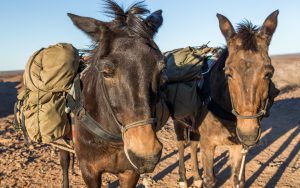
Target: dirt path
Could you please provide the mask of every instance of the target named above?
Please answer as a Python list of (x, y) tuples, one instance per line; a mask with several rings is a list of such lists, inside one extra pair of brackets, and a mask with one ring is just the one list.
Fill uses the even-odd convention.
[[(280, 95), (272, 109), (271, 116), (262, 122), (263, 132), (261, 141), (255, 148), (251, 149), (247, 158), (246, 175), (247, 181), (246, 183), (247, 187), (300, 187), (300, 92), (300, 88), (298, 88)], [(59, 187), (62, 180), (59, 163), (58, 152), (48, 145), (42, 144), (36, 144), (27, 149), (24, 145), (21, 133), (15, 132), (9, 123), (13, 120), (13, 115), (6, 115), (11, 113), (11, 95), (16, 92), (11, 88), (18, 84), (17, 80), (12, 79), (5, 82), (0, 82), (0, 148), (0, 187)], [(178, 172), (177, 151), (175, 143), (175, 136), (171, 122), (161, 130), (158, 135), (164, 146), (162, 159), (151, 176), (153, 177), (153, 187), (177, 187)], [(228, 158), (228, 153), (224, 147), (217, 148), (215, 160), (215, 172), (217, 173), (218, 187), (230, 187), (228, 179), (230, 175), (230, 170), (227, 164)], [(72, 187), (85, 187), (76, 162), (76, 171), (77, 175), (70, 175), (70, 179)], [(117, 183), (116, 178), (111, 175), (105, 175), (104, 180), (104, 184), (108, 187), (116, 187)], [(186, 149), (187, 170), (187, 176), (191, 177), (190, 170), (191, 166), (190, 162), (189, 148)], [(7, 93), (8, 90), (14, 93)], [(190, 178), (189, 182), (193, 181)], [(137, 187), (144, 187), (140, 185)]]

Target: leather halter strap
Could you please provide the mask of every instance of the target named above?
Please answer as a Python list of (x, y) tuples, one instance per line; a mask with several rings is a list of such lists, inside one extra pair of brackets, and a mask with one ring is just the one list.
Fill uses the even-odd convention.
[(267, 108), (269, 100), (269, 98), (267, 98), (265, 104), (264, 108), (263, 108), (257, 113), (253, 115), (242, 115), (240, 114), (236, 111), (231, 97), (230, 97), (232, 108), (232, 114), (236, 116), (237, 118), (246, 119), (256, 119), (261, 117), (265, 115), (266, 113)]
[[(259, 118), (260, 121), (261, 119), (266, 113), (267, 108), (268, 104), (269, 98), (267, 98), (265, 104), (264, 108), (261, 109), (257, 114), (251, 115), (241, 115), (237, 113), (234, 107), (232, 100), (231, 96), (230, 98), (232, 106), (232, 114), (234, 114), (237, 118), (246, 119), (255, 119)], [(246, 147), (244, 146), (251, 147), (243, 142), (241, 141), (244, 139), (240, 138), (239, 132), (236, 126), (236, 134), (238, 138), (244, 147)], [(261, 136), (261, 127), (259, 127), (258, 132), (258, 134), (256, 138), (255, 142), (256, 144), (259, 140)]]
[(103, 72), (102, 72), (97, 69), (100, 74), (101, 78), (101, 88), (103, 92), (103, 95), (104, 101), (109, 113), (110, 113), (114, 120), (114, 121), (119, 128), (121, 132), (123, 139), (125, 132), (129, 129), (134, 128), (140, 126), (156, 123), (156, 118), (151, 118), (143, 120), (136, 121), (132, 123), (126, 125), (122, 125), (117, 118), (113, 110), (109, 101), (109, 98), (107, 90), (104, 83), (104, 79)]
[(93, 119), (90, 114), (86, 111), (82, 104), (83, 98), (80, 85), (80, 80), (79, 75), (76, 76), (74, 80), (74, 86), (76, 99), (74, 100), (72, 96), (68, 94), (67, 100), (68, 98), (68, 105), (78, 118), (87, 130), (96, 136), (97, 136), (107, 141), (122, 141), (125, 132), (129, 129), (134, 128), (140, 126), (156, 123), (156, 118), (151, 118), (143, 120), (136, 121), (132, 123), (126, 125), (122, 125), (118, 120), (112, 108), (108, 99), (109, 99), (106, 88), (104, 84), (102, 72), (99, 71), (101, 75), (101, 83), (100, 85), (103, 92), (103, 98), (105, 102), (105, 104), (115, 123), (118, 127), (121, 133), (121, 135), (115, 135), (111, 133), (107, 130), (105, 130), (101, 124)]
[(75, 95), (75, 100), (71, 94), (67, 95), (67, 105), (75, 115), (76, 117), (80, 122), (82, 127), (83, 127), (89, 132), (95, 136), (99, 137), (105, 141), (118, 142), (122, 141), (122, 137), (119, 135), (115, 135), (111, 133), (105, 129), (103, 127), (99, 122), (95, 121), (85, 109), (83, 106), (83, 96), (81, 90), (80, 82), (80, 78), (78, 74), (74, 79), (73, 86), (73, 87)]

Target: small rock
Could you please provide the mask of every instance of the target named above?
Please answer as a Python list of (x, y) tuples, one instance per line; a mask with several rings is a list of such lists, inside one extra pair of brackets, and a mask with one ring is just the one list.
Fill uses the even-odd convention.
[(33, 144), (32, 146), (31, 144), (28, 148), (31, 150), (35, 149), (34, 148)]
[(23, 164), (21, 163), (17, 163), (16, 166), (18, 168), (22, 168), (23, 170)]

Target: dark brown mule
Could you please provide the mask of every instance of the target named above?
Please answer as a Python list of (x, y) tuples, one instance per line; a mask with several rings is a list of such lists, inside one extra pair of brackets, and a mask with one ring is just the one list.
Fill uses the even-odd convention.
[[(106, 12), (115, 19), (110, 22), (103, 22), (92, 18), (82, 17), (72, 14), (68, 14), (76, 26), (92, 38), (96, 45), (92, 59), (92, 64), (82, 78), (82, 105), (85, 110), (99, 126), (107, 132), (108, 137), (114, 137), (114, 140), (96, 136), (86, 129), (85, 124), (76, 117), (73, 133), (75, 151), (79, 163), (83, 178), (88, 187), (101, 187), (101, 176), (103, 172), (109, 172), (118, 175), (121, 187), (135, 187), (139, 178), (139, 174), (153, 171), (161, 156), (162, 146), (156, 136), (153, 125), (154, 110), (154, 106), (157, 99), (157, 88), (160, 70), (159, 62), (164, 58), (153, 40), (153, 37), (162, 23), (161, 10), (154, 12), (143, 20), (142, 15), (149, 12), (142, 3), (136, 3), (125, 11), (113, 1), (105, 0), (107, 7)], [(69, 153), (62, 151), (61, 156), (64, 178), (64, 187), (68, 187), (68, 179)], [(121, 139), (117, 140), (118, 135)]]
[[(266, 109), (270, 108), (278, 91), (274, 86), (271, 80), (274, 70), (268, 53), (268, 49), (272, 36), (275, 31), (277, 24), (277, 18), (279, 11), (277, 10), (267, 17), (261, 28), (254, 26), (249, 22), (239, 24), (237, 32), (234, 29), (231, 23), (226, 17), (219, 14), (217, 16), (219, 20), (220, 28), (227, 42), (228, 51), (225, 50), (216, 64), (213, 68), (210, 74), (211, 101), (208, 105), (207, 112), (203, 112), (204, 119), (199, 127), (200, 137), (201, 160), (203, 165), (203, 187), (214, 187), (216, 181), (213, 169), (214, 150), (216, 146), (223, 145), (229, 146), (232, 172), (231, 178), (233, 186), (244, 187), (245, 181), (245, 169), (243, 169), (241, 176), (241, 183), (238, 182), (238, 177), (241, 165), (243, 146), (246, 147), (254, 146), (258, 141), (260, 137), (260, 121), (262, 117), (267, 115)], [(191, 155), (194, 163), (194, 178), (199, 178), (196, 160), (196, 147), (194, 142)], [(187, 187), (184, 167), (183, 154), (180, 157), (180, 163), (181, 174), (185, 175), (179, 178), (184, 180)], [(179, 149), (179, 154), (183, 153), (183, 145)]]

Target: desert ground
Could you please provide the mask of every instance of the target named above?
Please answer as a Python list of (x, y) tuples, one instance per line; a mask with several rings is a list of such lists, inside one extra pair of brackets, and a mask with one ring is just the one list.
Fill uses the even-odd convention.
[[(276, 85), (281, 91), (280, 95), (276, 98), (276, 102), (272, 108), (270, 117), (263, 120), (262, 123), (263, 132), (262, 137), (258, 145), (250, 150), (246, 159), (246, 187), (273, 187), (300, 188), (300, 83), (300, 54), (289, 55), (273, 56), (272, 61), (275, 68), (275, 74), (273, 78)], [(13, 120), (13, 104), (16, 100), (17, 92), (22, 76), (22, 71), (14, 71), (10, 72), (0, 72), (0, 187), (61, 187), (62, 176), (59, 161), (58, 151), (47, 144), (35, 144), (28, 147), (24, 145), (22, 133), (15, 131), (11, 124)], [(162, 157), (154, 172), (150, 174), (153, 180), (150, 185), (153, 187), (178, 187), (178, 172), (177, 151), (175, 141), (175, 135), (172, 122), (170, 120), (167, 125), (160, 131), (158, 132), (158, 136), (164, 147)], [(216, 149), (215, 162), (215, 172), (217, 176), (217, 187), (230, 187), (229, 176), (230, 178), (230, 170), (228, 164), (228, 153), (225, 147), (220, 147)], [(70, 181), (71, 187), (86, 187), (83, 182), (77, 161), (75, 161), (75, 174), (70, 174)], [(103, 181), (104, 187), (118, 187), (118, 182), (115, 175), (105, 174)], [(191, 177), (189, 147), (187, 147), (185, 155), (187, 170), (187, 176)], [(141, 180), (137, 187), (144, 187)], [(189, 178), (189, 185), (193, 179)], [(200, 172), (202, 171), (201, 162), (200, 164)]]

